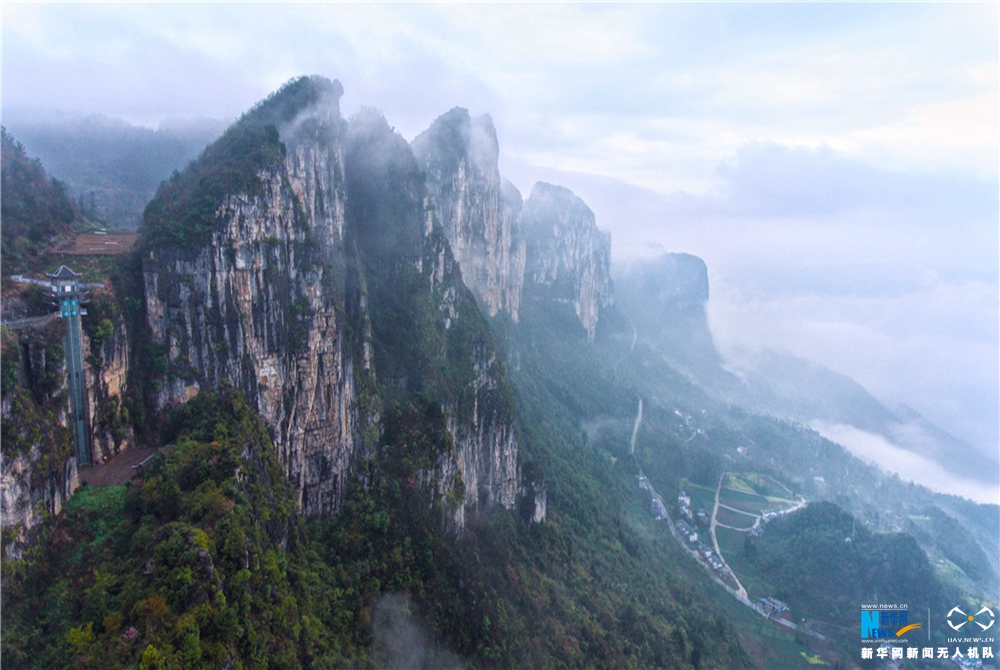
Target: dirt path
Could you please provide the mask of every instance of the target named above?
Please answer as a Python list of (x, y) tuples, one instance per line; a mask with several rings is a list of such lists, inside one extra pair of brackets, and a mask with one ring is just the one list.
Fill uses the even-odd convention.
[(710, 533), (715, 552), (720, 560), (726, 568), (737, 586), (735, 596), (742, 601), (748, 604), (750, 603), (749, 597), (746, 590), (735, 573), (728, 565), (720, 549), (717, 538), (716, 529), (719, 524), (717, 518), (718, 511), (720, 506), (720, 494), (723, 482), (728, 473), (724, 472), (720, 477), (719, 483), (716, 491), (714, 505), (710, 525)]
[(79, 473), (80, 480), (86, 482), (90, 486), (109, 486), (123, 484), (137, 477), (137, 470), (131, 466), (138, 464), (147, 458), (155, 454), (158, 450), (154, 448), (142, 448), (134, 447), (123, 451), (106, 463), (80, 468)]
[(636, 441), (639, 429), (642, 421), (643, 409), (643, 403), (640, 396), (638, 403), (638, 407), (637, 414), (630, 442), (630, 454), (634, 455)]

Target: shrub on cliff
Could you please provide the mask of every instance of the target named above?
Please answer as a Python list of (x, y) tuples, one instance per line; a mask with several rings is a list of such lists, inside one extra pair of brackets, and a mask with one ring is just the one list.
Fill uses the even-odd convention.
[(285, 146), (279, 139), (278, 128), (294, 119), (298, 113), (327, 95), (339, 95), (339, 83), (319, 78), (301, 77), (292, 80), (247, 112), (183, 171), (175, 171), (169, 180), (163, 182), (144, 211), (145, 245), (201, 246), (207, 244), (216, 225), (215, 212), (223, 196), (240, 193), (257, 194), (260, 187), (258, 171), (272, 169), (284, 160)]

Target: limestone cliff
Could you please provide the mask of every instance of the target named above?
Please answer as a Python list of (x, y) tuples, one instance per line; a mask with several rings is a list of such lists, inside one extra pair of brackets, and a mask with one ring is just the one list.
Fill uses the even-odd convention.
[[(121, 316), (100, 311), (118, 304), (111, 299), (85, 325), (87, 400), (93, 455), (98, 462), (133, 441), (125, 396), (130, 383), (132, 409), (141, 395), (154, 413), (230, 382), (241, 390), (268, 426), (304, 514), (335, 511), (358, 462), (376, 456), (387, 413), (428, 402), (440, 404), (447, 434), (428, 476), (442, 495), (455, 502), (455, 521), (462, 526), (469, 511), (497, 504), (511, 509), (531, 489), (536, 521), (544, 516), (544, 482), (525, 489), (519, 481), (515, 410), (501, 358), (484, 315), (508, 314), (516, 324), (524, 300), (565, 302), (592, 338), (601, 307), (610, 303), (609, 238), (597, 230), (592, 212), (567, 189), (537, 184), (528, 203), (498, 172), (498, 141), (491, 118), (453, 108), (409, 145), (377, 113), (366, 111), (347, 122), (340, 113), (341, 84), (317, 76), (294, 80), (250, 110), (182, 172), (175, 172), (146, 207), (141, 252), (141, 320), (131, 321), (135, 350)], [(57, 501), (68, 495), (74, 476), (59, 476)], [(5, 396), (5, 418), (16, 409), (14, 392)]]
[(84, 373), (86, 379), (88, 424), (90, 428), (91, 453), (95, 463), (99, 463), (134, 443), (133, 430), (126, 404), (132, 353), (126, 324), (113, 297), (106, 290), (98, 289), (92, 292), (88, 313), (83, 319), (85, 359)]
[[(488, 115), (472, 118), (466, 109), (455, 108), (437, 119), (428, 130), (416, 137), (412, 144), (413, 150), (426, 175), (427, 194), (438, 215), (465, 282), (479, 298), (490, 317), (505, 311), (517, 322), (524, 271), (525, 248), (520, 229), (520, 196), (512, 186), (502, 180), (498, 169), (499, 147), (493, 122)], [(517, 195), (513, 198), (510, 189)]]
[(533, 187), (530, 197), (524, 202), (522, 218), (526, 244), (525, 291), (527, 299), (567, 303), (572, 305), (574, 311), (590, 338), (594, 337), (601, 308), (609, 306), (614, 298), (610, 273), (610, 236), (597, 228), (594, 214), (583, 201), (566, 188), (540, 182)]
[[(68, 404), (65, 392), (65, 367), (63, 356), (65, 325), (60, 319), (44, 316), (30, 316), (20, 319), (5, 320), (2, 340), (2, 445), (3, 455), (0, 473), (0, 518), (5, 531), (5, 547), (16, 557), (33, 530), (49, 514), (57, 514), (79, 483), (71, 431), (67, 427)], [(5, 318), (19, 300), (5, 291)]]
[(385, 413), (428, 397), (442, 404), (454, 449), (443, 449), (432, 476), (445, 496), (461, 481), (456, 519), (461, 526), (468, 511), (482, 504), (513, 507), (517, 481), (517, 452), (513, 411), (488, 327), (462, 280), (413, 151), (375, 112), (365, 111), (346, 122), (339, 114), (340, 84), (315, 77), (296, 80), (246, 114), (187, 170), (163, 186), (146, 211), (147, 237), (143, 260), (150, 357), (166, 363), (154, 383), (157, 408), (188, 399), (201, 389), (218, 389), (226, 379), (242, 391), (270, 428), (281, 460), (306, 515), (336, 510), (356, 463), (375, 454)]
[(669, 253), (648, 261), (636, 262), (622, 269), (616, 277), (616, 303), (631, 320), (639, 337), (651, 343), (676, 366), (701, 378), (719, 368), (720, 360), (713, 342), (706, 315), (706, 306), (709, 296), (709, 286), (707, 268), (703, 260), (690, 254)]
[(467, 285), (428, 195), (424, 174), (409, 146), (376, 114), (369, 112), (352, 117), (347, 151), (348, 219), (364, 262), (360, 264), (372, 315), (375, 368), (380, 395), (386, 406), (401, 406), (422, 397), (440, 403), (451, 444), (440, 444), (431, 476), (439, 490), (457, 501), (453, 520), (461, 527), (470, 511), (496, 505), (513, 508), (517, 491), (518, 445), (514, 427), (515, 415), (503, 369), (489, 327)]
[[(281, 124), (279, 159), (255, 167), (253, 178), (215, 199), (208, 236), (198, 245), (154, 244), (144, 259), (146, 313), (153, 343), (165, 349), (170, 373), (157, 394), (158, 406), (191, 398), (200, 388), (217, 389), (225, 379), (243, 391), (272, 431), (275, 444), (304, 514), (328, 512), (337, 507), (356, 449), (358, 417), (353, 347), (347, 336), (343, 243), (344, 215), (343, 170), (340, 144), (339, 83), (306, 79), (297, 90), (284, 92), (304, 98), (297, 108), (286, 109), (287, 99), (271, 98), (240, 122), (276, 130), (274, 123)], [(222, 148), (249, 131), (237, 124), (220, 141)], [(233, 156), (225, 155), (204, 171), (210, 173), (226, 169)]]
[(523, 299), (570, 303), (589, 337), (594, 337), (600, 309), (612, 303), (610, 272), (610, 237), (598, 230), (592, 211), (566, 188), (538, 183), (526, 204), (515, 186), (501, 177), (498, 168), (499, 147), (494, 126), (489, 116), (471, 117), (465, 109), (455, 108), (435, 120), (429, 129), (417, 136), (411, 145), (426, 176), (428, 198), (441, 222), (466, 284), (474, 291), (490, 317), (505, 311), (517, 323)]

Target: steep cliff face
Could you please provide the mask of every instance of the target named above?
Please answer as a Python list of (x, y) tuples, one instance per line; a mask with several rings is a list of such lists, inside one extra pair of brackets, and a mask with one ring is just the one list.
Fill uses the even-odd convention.
[(131, 353), (128, 333), (125, 321), (118, 312), (115, 301), (103, 291), (99, 290), (93, 293), (87, 316), (83, 320), (85, 358), (87, 362), (83, 370), (86, 378), (88, 424), (90, 428), (90, 443), (94, 462), (98, 463), (134, 443), (134, 435), (125, 400), (128, 387), (128, 376), (131, 365)]
[(505, 393), (502, 371), (498, 365), (496, 352), (481, 342), (471, 353), (474, 376), (467, 391), (472, 400), (472, 410), (463, 418), (459, 406), (451, 405), (447, 407), (447, 426), (454, 439), (454, 452), (440, 457), (437, 464), (437, 480), (441, 490), (451, 490), (450, 482), (456, 481), (456, 472), (462, 482), (464, 497), (455, 512), (455, 522), (464, 527), (468, 510), (483, 509), (496, 505), (512, 510), (518, 491), (518, 445), (512, 408)]
[(498, 168), (499, 148), (495, 129), (489, 116), (471, 118), (466, 109), (456, 108), (441, 116), (411, 144), (425, 175), (430, 203), (439, 217), (466, 284), (474, 291), (490, 316), (506, 311), (517, 323), (522, 300), (527, 299), (570, 303), (589, 337), (594, 336), (600, 308), (610, 305), (613, 293), (610, 277), (610, 237), (597, 229), (592, 211), (566, 188), (538, 183), (525, 203), (515, 186), (501, 177)]
[[(427, 192), (424, 175), (409, 145), (377, 114), (366, 110), (346, 123), (339, 113), (340, 83), (315, 78), (296, 80), (249, 112), (187, 171), (165, 186), (147, 209), (147, 250), (143, 261), (147, 320), (151, 335), (150, 357), (164, 361), (165, 374), (154, 382), (157, 407), (188, 399), (202, 389), (218, 389), (226, 379), (242, 390), (268, 426), (304, 514), (326, 513), (337, 509), (356, 462), (374, 456), (387, 412), (430, 399), (442, 405), (453, 449), (444, 444), (431, 476), (443, 494), (459, 498), (455, 517), (461, 526), (468, 511), (482, 504), (513, 506), (517, 481), (517, 445), (504, 377), (485, 321), (462, 279)], [(206, 199), (213, 207), (197, 210)]]
[(146, 312), (153, 342), (162, 347), (169, 361), (169, 375), (158, 392), (158, 406), (191, 398), (200, 388), (218, 389), (224, 379), (243, 391), (269, 427), (303, 513), (322, 513), (336, 509), (356, 450), (358, 413), (352, 343), (346, 340), (343, 239), (344, 219), (343, 170), (340, 148), (339, 83), (311, 82), (307, 104), (291, 112), (264, 105), (256, 110), (263, 121), (282, 121), (283, 157), (258, 169), (247, 187), (220, 197), (214, 210), (211, 232), (204, 244), (193, 246), (156, 245), (144, 260)]
[(437, 119), (429, 129), (414, 139), (412, 148), (426, 175), (427, 193), (438, 215), (465, 282), (479, 298), (490, 317), (505, 311), (517, 322), (524, 272), (525, 248), (520, 229), (520, 197), (509, 183), (502, 180), (498, 169), (499, 147), (493, 122), (488, 115), (472, 118), (466, 109), (455, 108)]
[(590, 338), (594, 337), (601, 307), (608, 307), (613, 299), (613, 289), (610, 275), (610, 236), (597, 228), (594, 215), (583, 201), (566, 188), (539, 182), (533, 188), (530, 196), (523, 206), (522, 220), (526, 242), (525, 299), (570, 303)]
[(59, 319), (43, 317), (29, 317), (4, 326), (2, 338), (2, 444), (3, 456), (0, 474), (0, 518), (6, 534), (4, 540), (8, 552), (17, 557), (33, 529), (49, 514), (57, 514), (79, 483), (71, 431), (66, 427), (68, 411), (65, 389), (63, 350), (65, 324)]
[[(78, 484), (72, 436), (67, 427), (68, 402), (66, 398), (64, 353), (65, 323), (51, 316), (50, 294), (46, 282), (20, 283), (3, 281), (1, 306), (3, 319), (0, 394), (0, 521), (5, 548), (16, 557), (32, 531), (47, 514), (57, 514)], [(76, 213), (61, 184), (50, 177), (38, 161), (29, 158), (21, 144), (0, 128), (0, 180), (2, 184), (0, 264), (5, 273), (49, 270), (47, 252), (59, 236), (69, 233)]]
[(407, 405), (420, 398), (440, 402), (450, 444), (439, 443), (431, 476), (439, 490), (455, 500), (454, 521), (461, 527), (470, 511), (496, 505), (512, 508), (516, 497), (518, 445), (514, 429), (515, 416), (507, 384), (487, 323), (470, 292), (427, 195), (423, 173), (408, 145), (378, 116), (367, 112), (352, 119), (347, 151), (348, 219), (364, 262), (359, 263), (369, 299), (378, 385), (382, 401), (389, 407)]

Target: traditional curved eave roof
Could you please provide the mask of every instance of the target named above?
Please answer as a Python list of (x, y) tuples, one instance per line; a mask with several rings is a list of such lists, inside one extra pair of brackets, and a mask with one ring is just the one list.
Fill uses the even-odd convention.
[(61, 265), (55, 273), (49, 273), (47, 276), (53, 279), (62, 280), (74, 279), (82, 276), (82, 275), (73, 271), (64, 265)]

